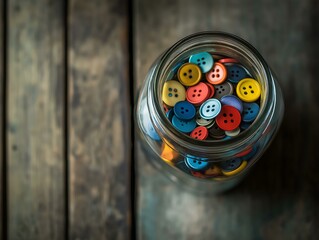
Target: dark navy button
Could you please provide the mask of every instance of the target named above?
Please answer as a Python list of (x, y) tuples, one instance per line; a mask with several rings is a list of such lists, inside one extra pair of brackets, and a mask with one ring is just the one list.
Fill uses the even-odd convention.
[(195, 117), (196, 111), (195, 107), (190, 103), (186, 101), (181, 101), (177, 103), (176, 103), (174, 107), (174, 112), (177, 117), (182, 120), (190, 120)]
[(221, 163), (220, 164), (221, 169), (224, 171), (232, 171), (236, 169), (241, 165), (242, 161), (240, 158), (236, 158), (232, 159), (225, 161)]
[(246, 70), (241, 66), (237, 64), (232, 64), (230, 65), (226, 65), (228, 80), (229, 81), (233, 83), (237, 83), (241, 80), (247, 77), (248, 77)]
[(200, 52), (202, 53), (198, 53), (191, 56), (189, 60), (190, 63), (197, 64), (200, 68), (203, 74), (209, 71), (212, 67), (214, 63), (213, 57), (210, 54), (206, 52)]
[(179, 119), (175, 114), (172, 119), (172, 123), (175, 128), (180, 131), (185, 133), (189, 133), (194, 130), (197, 124), (196, 123), (195, 119), (190, 120), (188, 121)]
[(204, 160), (208, 160), (205, 158), (201, 158), (192, 156), (188, 156), (185, 158), (185, 162), (187, 166), (191, 169), (196, 171), (203, 170), (209, 167), (209, 163)]
[(168, 121), (172, 122), (172, 119), (174, 115), (174, 111), (173, 108), (167, 111), (169, 112), (166, 112), (166, 117), (170, 120)]
[(227, 105), (235, 107), (241, 114), (243, 110), (243, 102), (237, 97), (233, 95), (226, 95), (221, 98), (221, 100), (220, 100), (223, 105)]
[(217, 139), (221, 139), (225, 137), (225, 131), (219, 128), (217, 124), (216, 125), (216, 121), (210, 129), (209, 127), (209, 135), (213, 138)]
[(243, 106), (243, 116), (242, 118), (244, 122), (250, 122), (254, 121), (257, 116), (259, 112), (260, 107), (259, 106), (257, 103), (244, 103)]

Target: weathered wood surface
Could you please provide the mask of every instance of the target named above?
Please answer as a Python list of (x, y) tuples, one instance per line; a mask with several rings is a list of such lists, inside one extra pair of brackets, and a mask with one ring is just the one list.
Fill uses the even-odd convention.
[(137, 0), (135, 4), (135, 57), (136, 85), (139, 86), (152, 62), (157, 56), (179, 39), (192, 33), (205, 30), (220, 30), (237, 34), (252, 43), (264, 56), (277, 75), (284, 94), (286, 105), (285, 117), (279, 134), (268, 151), (241, 185), (226, 194), (213, 197), (196, 196), (175, 185), (148, 163), (140, 148), (137, 154), (137, 213), (138, 239), (311, 239), (316, 239), (318, 235), (319, 215), (319, 179), (317, 171), (319, 167), (319, 153), (317, 145), (319, 134), (319, 103), (317, 95), (319, 85), (317, 79), (319, 72), (317, 65), (319, 33), (317, 17), (319, 13), (319, 7), (317, 1), (270, 1), (266, 0), (224, 1), (159, 1)]
[(69, 149), (70, 173), (70, 239), (126, 239), (130, 238), (130, 149), (130, 131), (131, 127), (130, 116), (129, 87), (128, 62), (128, 21), (127, 2), (114, 0), (108, 1), (101, 0), (85, 1), (71, 0), (69, 4), (69, 45), (68, 52), (69, 56), (68, 67), (70, 84), (69, 89), (69, 134), (70, 138)]
[[(4, 59), (2, 58), (1, 57), (0, 64), (0, 240), (3, 235), (3, 205), (4, 191), (3, 187), (4, 183), (3, 178), (3, 169), (4, 165), (3, 148), (3, 133), (4, 113), (4, 104), (3, 102), (5, 91), (4, 92), (5, 81), (3, 73), (3, 68), (4, 64), (2, 60)], [(0, 56), (3, 56), (4, 53), (3, 50), (4, 35), (3, 30), (3, 15), (2, 17), (3, 11), (3, 1), (0, 1)]]
[(7, 89), (8, 100), (7, 105), (8, 115), (6, 132), (7, 136), (8, 170), (8, 239), (55, 239), (59, 240), (64, 239), (65, 229), (64, 160), (64, 108), (65, 104), (64, 93), (64, 58), (63, 1), (39, 0), (11, 0), (7, 2), (8, 8), (7, 43), (8, 55), (7, 64), (8, 68)]

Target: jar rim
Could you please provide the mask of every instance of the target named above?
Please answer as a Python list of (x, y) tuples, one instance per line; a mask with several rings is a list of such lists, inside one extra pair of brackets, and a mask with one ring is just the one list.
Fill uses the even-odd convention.
[[(199, 32), (185, 37), (174, 44), (165, 52), (159, 57), (159, 63), (154, 66), (151, 77), (155, 82), (149, 81), (147, 102), (150, 113), (155, 126), (159, 129), (159, 133), (167, 143), (173, 145), (176, 150), (183, 152), (181, 149), (187, 147), (187, 152), (199, 156), (204, 154), (206, 156), (228, 152), (231, 150), (235, 149), (240, 151), (246, 149), (251, 143), (256, 141), (260, 138), (259, 134), (255, 134), (257, 131), (262, 133), (265, 130), (272, 115), (276, 100), (275, 87), (274, 80), (269, 67), (264, 59), (258, 51), (249, 43), (245, 40), (235, 35), (229, 33), (217, 31), (207, 31), (205, 32)], [(163, 68), (166, 62), (175, 53), (180, 53), (180, 48), (195, 41), (200, 40), (195, 44), (199, 45), (204, 42), (203, 39), (204, 39), (214, 42), (214, 39), (220, 39), (227, 40), (246, 51), (257, 61), (261, 71), (265, 76), (264, 80), (266, 85), (266, 91), (264, 94), (264, 103), (260, 110), (259, 116), (250, 127), (239, 135), (230, 139), (224, 140), (214, 140), (202, 141), (193, 139), (171, 127), (171, 124), (163, 112), (160, 99), (162, 90), (159, 86), (163, 72)]]

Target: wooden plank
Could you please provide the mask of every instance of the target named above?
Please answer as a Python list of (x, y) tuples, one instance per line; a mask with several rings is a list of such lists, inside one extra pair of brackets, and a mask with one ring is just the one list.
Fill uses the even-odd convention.
[(114, 0), (106, 1), (102, 0), (82, 1), (71, 0), (69, 9), (69, 71), (70, 87), (69, 91), (70, 131), (69, 161), (70, 167), (70, 239), (128, 239), (130, 235), (130, 132), (131, 127), (130, 118), (128, 64), (128, 23), (126, 7), (127, 2)]
[(317, 122), (319, 111), (319, 102), (317, 96), (318, 86), (316, 60), (319, 52), (318, 41), (318, 4), (314, 1), (281, 1), (251, 0), (226, 2), (222, 1), (156, 1), (156, 8), (151, 0), (137, 0), (135, 4), (135, 16), (136, 30), (135, 34), (136, 50), (135, 63), (137, 89), (140, 84), (152, 62), (158, 55), (182, 37), (195, 32), (205, 30), (221, 30), (239, 35), (253, 44), (265, 57), (277, 74), (285, 96), (286, 108), (283, 126), (270, 149), (240, 186), (226, 194), (213, 197), (197, 196), (180, 188), (168, 180), (148, 163), (140, 148), (137, 155), (138, 197), (137, 222), (139, 239), (315, 239), (318, 234), (319, 212), (318, 202), (319, 182), (317, 171), (319, 166), (317, 144), (319, 129)]
[(7, 136), (8, 140), (7, 148), (8, 160), (8, 239), (64, 239), (65, 233), (64, 226), (65, 222), (64, 167), (64, 91), (64, 56), (63, 1), (39, 0), (10, 0), (8, 4), (8, 104)]
[[(3, 67), (4, 65), (3, 58), (1, 58), (0, 63), (0, 237), (4, 236), (3, 235), (3, 227), (4, 221), (3, 216), (3, 208), (4, 190), (3, 173), (4, 161), (5, 161), (3, 153), (3, 133), (4, 113), (3, 102), (5, 91), (4, 92), (5, 81), (3, 73)], [(3, 24), (4, 26), (3, 19), (3, 1), (1, 1), (0, 4), (0, 56), (3, 56), (3, 45), (4, 39)]]

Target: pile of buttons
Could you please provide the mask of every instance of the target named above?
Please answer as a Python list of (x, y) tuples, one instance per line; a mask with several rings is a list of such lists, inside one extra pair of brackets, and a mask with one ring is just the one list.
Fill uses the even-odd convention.
[[(177, 65), (174, 69), (174, 77), (166, 81), (163, 86), (162, 95), (163, 107), (169, 120), (175, 129), (184, 134), (199, 141), (214, 140), (223, 140), (235, 137), (248, 128), (255, 120), (259, 112), (261, 89), (259, 82), (255, 80), (247, 69), (235, 59), (221, 56), (212, 55), (207, 52), (201, 52), (191, 56)], [(203, 158), (199, 158), (194, 156), (186, 156), (181, 160), (165, 158), (174, 150), (165, 145), (162, 154), (162, 159), (194, 177), (203, 178), (217, 178), (221, 176), (225, 177), (234, 175), (240, 172), (246, 167), (248, 162), (257, 152), (257, 147), (253, 146), (229, 160), (218, 164), (212, 163)]]
[(261, 88), (259, 82), (252, 78), (248, 70), (235, 59), (231, 58), (222, 58), (216, 61), (210, 53), (202, 52), (190, 56), (187, 62), (180, 65), (176, 70), (175, 78), (169, 80), (164, 83), (162, 94), (163, 106), (167, 117), (175, 128), (179, 131), (197, 140), (222, 139), (235, 137), (250, 126), (256, 118), (259, 112), (259, 100), (261, 93)]

